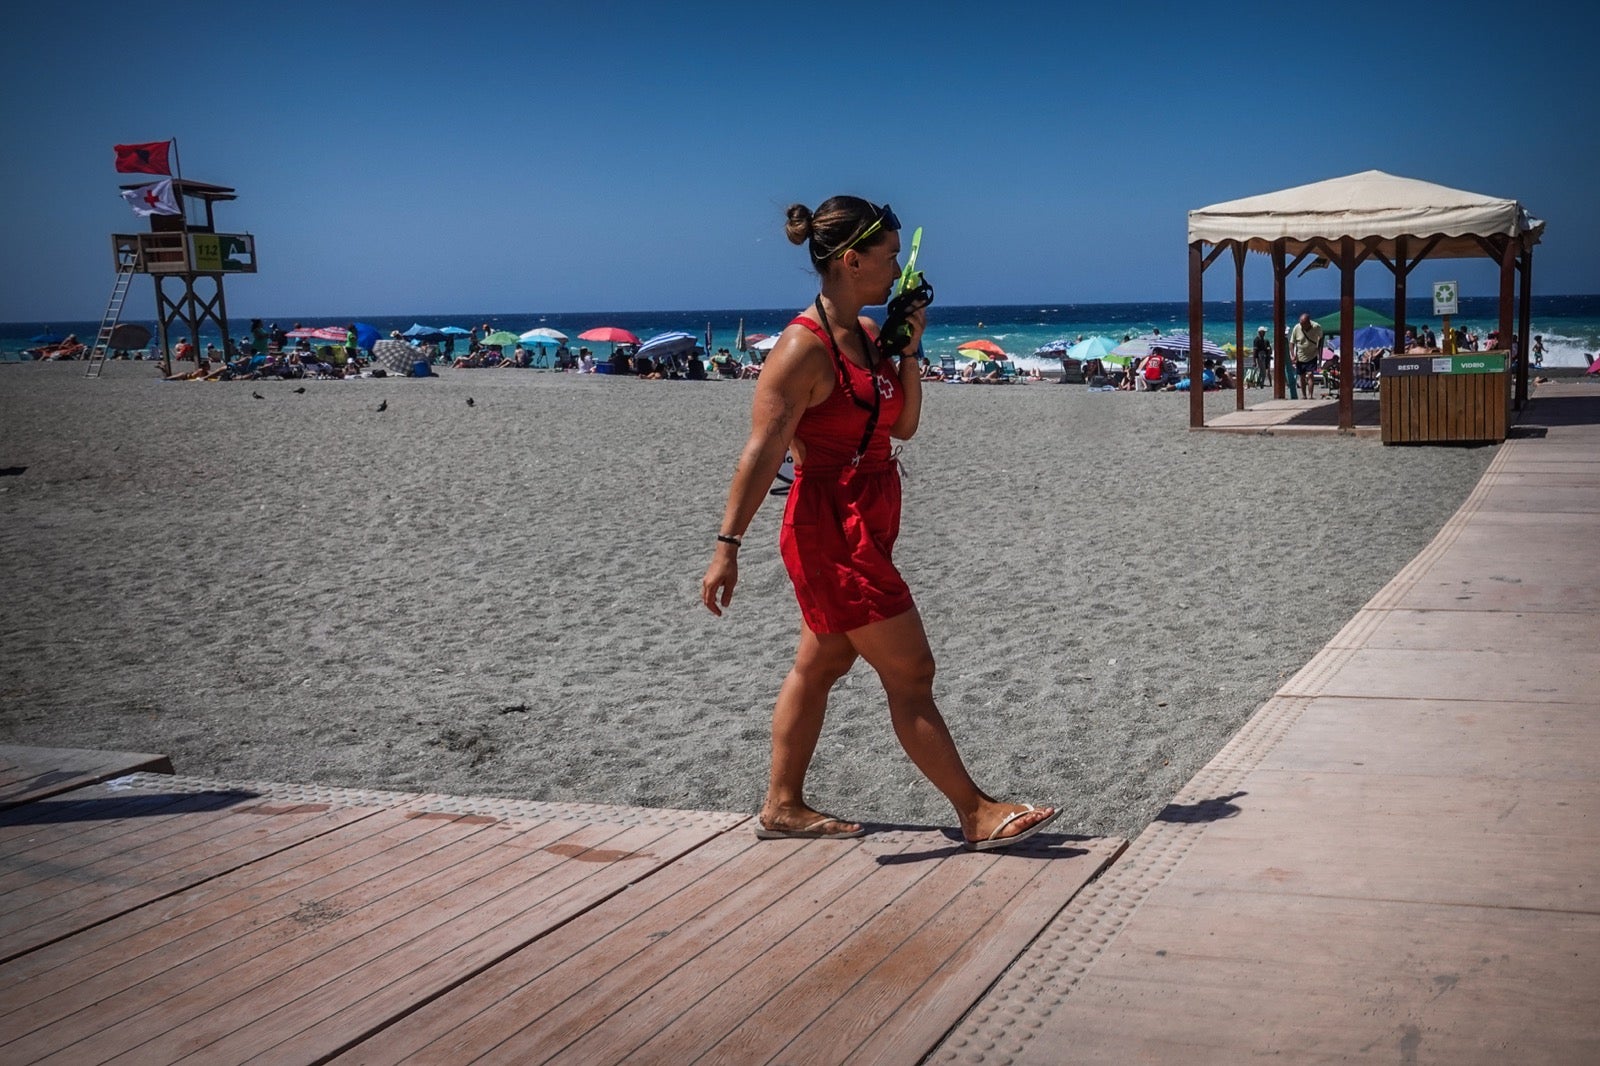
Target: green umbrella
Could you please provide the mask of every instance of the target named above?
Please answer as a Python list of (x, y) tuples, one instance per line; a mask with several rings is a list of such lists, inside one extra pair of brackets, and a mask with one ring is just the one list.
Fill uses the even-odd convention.
[(515, 346), (519, 340), (519, 335), (507, 331), (501, 330), (488, 335), (480, 341), (480, 345), (492, 347), (506, 347)]
[[(1358, 305), (1354, 309), (1354, 328), (1359, 329), (1369, 326), (1393, 327), (1394, 323), (1393, 319), (1373, 310)], [(1336, 311), (1314, 320), (1329, 334), (1337, 334), (1341, 328), (1341, 313)]]

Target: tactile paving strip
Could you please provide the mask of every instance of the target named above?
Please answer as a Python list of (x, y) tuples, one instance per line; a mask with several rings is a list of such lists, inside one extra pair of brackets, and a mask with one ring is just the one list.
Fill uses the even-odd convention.
[(1008, 1064), (1029, 1050), (1025, 1047), (1048, 1016), (1076, 986), (1146, 896), (1176, 868), (1210, 822), (1231, 812), (1230, 800), (1244, 779), (1278, 743), (1304, 712), (1310, 698), (1279, 696), (1264, 704), (1233, 739), (1177, 793), (1170, 805), (1099, 879), (1084, 888), (1038, 937), (926, 1061), (939, 1063)]
[(531, 821), (558, 820), (627, 826), (654, 826), (720, 831), (732, 828), (748, 820), (749, 815), (739, 813), (647, 808), (597, 804), (547, 802), (495, 797), (468, 797), (335, 787), (310, 784), (250, 781), (231, 781), (140, 772), (107, 782), (103, 788), (162, 792), (247, 791), (264, 797), (295, 803), (316, 803), (348, 807), (378, 807), (441, 813), (482, 815), (508, 820)]
[(1438, 559), (1453, 546), (1470, 519), (1480, 508), (1515, 447), (1515, 442), (1506, 442), (1501, 448), (1459, 509), (1444, 524), (1430, 543), (1387, 584), (1373, 598), (1366, 606), (1367, 611), (1392, 609), (1401, 603)]

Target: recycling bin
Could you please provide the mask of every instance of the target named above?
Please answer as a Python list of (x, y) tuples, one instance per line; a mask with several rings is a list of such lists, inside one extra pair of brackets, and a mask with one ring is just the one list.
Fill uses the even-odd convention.
[(1507, 437), (1511, 399), (1508, 352), (1477, 352), (1452, 355), (1411, 355), (1384, 357), (1380, 364), (1380, 410), (1383, 444), (1419, 443), (1501, 442)]

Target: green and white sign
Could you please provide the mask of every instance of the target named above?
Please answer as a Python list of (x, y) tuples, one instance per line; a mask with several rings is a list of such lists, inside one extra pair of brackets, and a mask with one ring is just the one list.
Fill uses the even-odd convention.
[(1386, 357), (1381, 361), (1380, 369), (1383, 376), (1454, 375), (1498, 373), (1506, 371), (1506, 360), (1503, 355), (1491, 354), (1474, 354), (1462, 356), (1414, 356)]
[(1454, 281), (1441, 281), (1433, 284), (1433, 312), (1435, 316), (1454, 315), (1458, 313), (1458, 284)]

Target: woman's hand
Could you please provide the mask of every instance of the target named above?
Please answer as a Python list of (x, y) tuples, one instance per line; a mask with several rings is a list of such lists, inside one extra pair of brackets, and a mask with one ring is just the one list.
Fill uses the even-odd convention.
[(730, 604), (738, 578), (737, 546), (719, 543), (713, 558), (702, 580), (702, 601), (711, 612), (719, 618), (722, 614), (722, 608)]
[(907, 356), (914, 356), (919, 350), (923, 333), (926, 325), (926, 307), (921, 307), (914, 311), (907, 320), (911, 328), (910, 339), (901, 354)]

